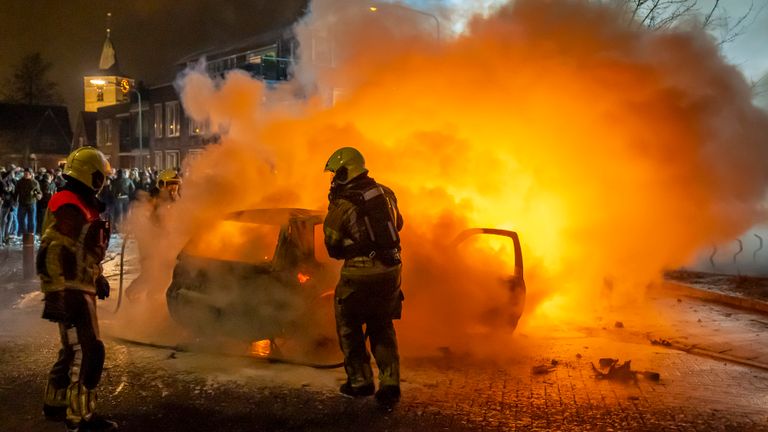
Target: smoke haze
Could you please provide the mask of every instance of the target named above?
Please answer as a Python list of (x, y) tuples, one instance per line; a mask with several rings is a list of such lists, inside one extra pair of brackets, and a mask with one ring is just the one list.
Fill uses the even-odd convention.
[(159, 213), (159, 223), (148, 223), (148, 213), (134, 212), (134, 230), (149, 263), (147, 289), (162, 294), (170, 281), (175, 258), (191, 236), (207, 229), (226, 212), (250, 208), (283, 207), (325, 208), (329, 177), (321, 172), (328, 157), (337, 147), (352, 146), (362, 150), (372, 177), (395, 190), (405, 221), (403, 240), (405, 305), (399, 333), (405, 352), (447, 345), (483, 350), (474, 341), (478, 334), (511, 335), (497, 311), (508, 295), (502, 280), (512, 272), (512, 245), (499, 240), (480, 241), (455, 250), (448, 245), (464, 227), (490, 227), (517, 230), (523, 245), (529, 299), (520, 331), (531, 333), (543, 323), (570, 323), (590, 319), (600, 306), (640, 303), (647, 285), (660, 279), (661, 271), (688, 263), (702, 247), (732, 239), (766, 217), (760, 207), (768, 181), (768, 115), (751, 104), (751, 88), (737, 69), (724, 61), (711, 37), (696, 29), (655, 31), (629, 25), (621, 10), (580, 1), (517, 1), (488, 16), (471, 19), (465, 34), (440, 40), (420, 15), (384, 5), (375, 13), (344, 1), (320, 0), (312, 2), (310, 15), (296, 27), (301, 49), (294, 80), (272, 90), (243, 72), (231, 71), (219, 82), (194, 69), (179, 78), (179, 88), (186, 113), (223, 133), (221, 143), (209, 146), (200, 158), (187, 162), (182, 198)]

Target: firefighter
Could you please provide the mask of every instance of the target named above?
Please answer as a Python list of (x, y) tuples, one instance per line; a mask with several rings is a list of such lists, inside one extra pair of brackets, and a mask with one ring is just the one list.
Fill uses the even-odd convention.
[[(151, 206), (151, 212), (148, 219), (156, 226), (163, 227), (162, 220), (160, 214), (162, 208), (170, 206), (170, 204), (180, 198), (180, 188), (182, 181), (177, 171), (173, 169), (166, 169), (159, 173), (155, 185), (150, 191), (150, 197), (148, 202)], [(142, 271), (137, 278), (133, 280), (127, 288), (125, 292), (128, 299), (137, 301), (143, 299), (149, 294), (157, 290), (148, 291), (150, 279), (146, 274), (153, 273), (147, 269), (156, 268), (158, 264), (152, 261), (150, 252), (139, 241), (139, 258)]]
[(324, 169), (333, 174), (329, 196), (328, 213), (324, 221), (324, 242), (330, 256), (344, 261), (335, 293), (335, 313), (337, 332), (348, 379), (340, 388), (340, 392), (351, 397), (374, 395), (374, 385), (369, 353), (366, 347), (366, 338), (370, 338), (370, 346), (379, 371), (379, 389), (376, 393), (376, 400), (389, 408), (400, 399), (399, 356), (393, 319), (400, 319), (403, 296), (400, 289), (401, 275), (400, 240), (398, 232), (402, 229), (403, 221), (393, 191), (369, 177), (362, 154), (354, 148), (345, 147), (333, 152)]
[(68, 156), (64, 170), (67, 185), (51, 198), (44, 218), (41, 242), (37, 257), (36, 265), (44, 297), (44, 308), (42, 317), (58, 324), (62, 346), (57, 360), (51, 369), (45, 391), (43, 411), (46, 418), (53, 420), (65, 420), (67, 431), (104, 431), (117, 429), (116, 423), (95, 414), (96, 389), (101, 377), (105, 356), (104, 345), (100, 339), (96, 310), (96, 298), (103, 299), (109, 296), (109, 284), (102, 273), (101, 262), (105, 256), (110, 234), (109, 223), (98, 216), (105, 208), (96, 197), (111, 169), (109, 163), (100, 151), (92, 147), (83, 147), (75, 150)]
[(150, 192), (151, 197), (154, 198), (156, 203), (159, 201), (161, 202), (176, 201), (180, 196), (180, 186), (182, 182), (181, 177), (175, 169), (166, 169), (159, 173), (155, 186)]

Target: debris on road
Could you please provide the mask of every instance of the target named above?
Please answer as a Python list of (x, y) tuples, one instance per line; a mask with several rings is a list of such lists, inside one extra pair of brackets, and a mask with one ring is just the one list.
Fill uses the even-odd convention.
[(668, 347), (672, 345), (673, 344), (669, 341), (665, 339), (652, 339), (651, 342), (652, 345), (657, 345), (666, 346)]
[(600, 370), (592, 364), (592, 368), (595, 373), (595, 379), (603, 379), (621, 381), (625, 382), (630, 381), (637, 382), (637, 374), (648, 380), (656, 382), (660, 382), (660, 373), (649, 371), (635, 371), (631, 370), (631, 360), (628, 360), (621, 364), (619, 364), (619, 359), (601, 358), (599, 361), (600, 369), (607, 369), (606, 373)]
[(549, 364), (542, 364), (532, 367), (532, 374), (537, 375), (542, 375), (547, 374), (553, 371), (558, 365), (559, 361), (555, 359), (552, 359)]
[(619, 321), (616, 321), (614, 325), (617, 328), (624, 328), (624, 326), (623, 322)]

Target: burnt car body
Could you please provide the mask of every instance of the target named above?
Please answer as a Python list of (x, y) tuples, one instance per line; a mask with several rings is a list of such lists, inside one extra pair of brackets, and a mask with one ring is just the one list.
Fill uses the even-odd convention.
[(223, 222), (225, 228), (213, 226), (209, 232), (191, 240), (178, 257), (171, 284), (166, 293), (168, 308), (173, 319), (184, 326), (202, 334), (221, 334), (240, 339), (252, 340), (271, 339), (293, 333), (313, 331), (333, 314), (328, 292), (334, 288), (337, 266), (328, 261), (322, 263), (315, 254), (317, 236), (315, 230), (322, 225), (323, 213), (301, 209), (264, 209), (242, 211), (228, 215)]
[(452, 246), (457, 247), (473, 236), (488, 235), (505, 237), (513, 241), (514, 259), (514, 273), (504, 280), (507, 289), (508, 295), (506, 302), (495, 306), (486, 312), (486, 315), (499, 317), (501, 321), (509, 328), (513, 330), (516, 328), (523, 313), (525, 305), (526, 291), (524, 276), (522, 249), (518, 234), (516, 232), (507, 230), (490, 228), (473, 228), (462, 231), (454, 240)]
[[(202, 335), (222, 335), (243, 340), (259, 340), (298, 335), (319, 338), (333, 336), (333, 289), (337, 281), (340, 263), (329, 259), (325, 253), (322, 231), (323, 213), (304, 209), (261, 209), (237, 212), (229, 215), (222, 221), (225, 227), (213, 227), (199, 238), (192, 239), (178, 257), (172, 280), (166, 294), (169, 313), (176, 322)], [(511, 231), (481, 228), (463, 231), (453, 243), (457, 246), (472, 236), (488, 234), (507, 237), (514, 241), (515, 259), (515, 274), (505, 280), (509, 289), (509, 304), (500, 306), (510, 328), (514, 329), (523, 311), (525, 292), (521, 249), (518, 235)]]

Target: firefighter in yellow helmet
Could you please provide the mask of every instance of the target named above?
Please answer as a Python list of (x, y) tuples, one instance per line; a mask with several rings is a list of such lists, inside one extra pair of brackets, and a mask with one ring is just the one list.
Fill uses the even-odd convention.
[(182, 181), (178, 172), (174, 169), (166, 169), (159, 173), (158, 176), (155, 187), (150, 191), (150, 195), (157, 200), (165, 201), (167, 200), (174, 201), (180, 197), (180, 191), (179, 191)]
[(329, 195), (328, 213), (324, 222), (324, 242), (331, 258), (344, 260), (339, 281), (335, 291), (335, 316), (340, 347), (344, 355), (347, 380), (339, 389), (343, 394), (351, 396), (366, 396), (374, 394), (375, 389), (366, 338), (370, 339), (371, 350), (379, 370), (379, 387), (375, 398), (383, 405), (390, 407), (398, 401), (400, 396), (399, 357), (393, 319), (399, 319), (402, 309), (400, 240), (398, 232), (402, 229), (403, 219), (398, 209), (396, 197), (392, 190), (369, 177), (362, 154), (354, 148), (345, 147), (333, 152), (324, 169), (334, 174)]
[[(150, 207), (149, 220), (154, 226), (162, 228), (163, 225), (161, 215), (163, 209), (167, 208), (180, 197), (180, 188), (182, 180), (178, 172), (174, 169), (165, 169), (158, 174), (155, 185), (150, 191), (148, 203)], [(133, 301), (142, 300), (157, 290), (150, 290), (151, 278), (146, 275), (154, 273), (148, 269), (157, 268), (163, 264), (153, 260), (151, 252), (144, 243), (138, 241), (140, 266), (142, 271), (131, 283), (125, 290), (126, 297)]]
[(36, 266), (44, 298), (44, 308), (42, 317), (58, 324), (62, 347), (56, 362), (50, 371), (44, 397), (43, 415), (52, 420), (66, 420), (67, 431), (95, 431), (116, 430), (117, 424), (95, 414), (96, 388), (101, 378), (105, 354), (104, 345), (100, 339), (96, 310), (96, 298), (105, 299), (109, 294), (109, 285), (102, 273), (101, 263), (105, 256), (110, 234), (109, 223), (99, 218), (105, 207), (96, 197), (111, 169), (110, 164), (98, 149), (91, 147), (83, 147), (75, 150), (68, 156), (63, 173), (67, 182), (63, 189), (52, 197), (48, 205), (43, 224), (41, 242), (36, 261)]

